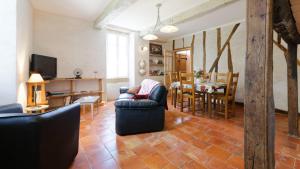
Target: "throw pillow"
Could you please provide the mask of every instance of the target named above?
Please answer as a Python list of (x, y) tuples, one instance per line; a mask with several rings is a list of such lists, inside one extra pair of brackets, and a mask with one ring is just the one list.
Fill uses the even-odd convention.
[(134, 87), (128, 90), (127, 93), (129, 94), (133, 94), (134, 95), (138, 93), (140, 91), (141, 87), (142, 86), (136, 86), (138, 87)]
[(133, 98), (134, 99), (138, 99), (136, 100), (143, 99), (148, 99), (149, 95), (147, 94), (135, 94)]

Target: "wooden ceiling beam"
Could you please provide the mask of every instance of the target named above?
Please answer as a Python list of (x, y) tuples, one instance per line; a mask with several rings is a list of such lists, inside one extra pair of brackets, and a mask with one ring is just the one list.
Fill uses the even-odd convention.
[(274, 0), (273, 11), (273, 26), (275, 31), (288, 43), (294, 43), (299, 44), (300, 42), (300, 35), (296, 26), (295, 20), (293, 14), (291, 7), (290, 1), (288, 0)]

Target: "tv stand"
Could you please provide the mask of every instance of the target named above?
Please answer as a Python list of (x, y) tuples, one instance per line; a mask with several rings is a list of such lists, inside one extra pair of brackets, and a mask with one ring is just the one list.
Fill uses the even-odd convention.
[[(49, 101), (50, 108), (54, 108), (63, 106), (69, 103), (66, 103), (66, 100), (71, 100), (71, 102), (73, 102), (81, 97), (86, 96), (99, 96), (99, 100), (100, 104), (103, 104), (103, 97), (104, 93), (103, 88), (103, 81), (102, 79), (94, 78), (83, 78), (79, 79), (71, 78), (55, 78), (57, 79), (48, 80), (45, 82), (46, 86), (46, 90), (50, 93), (47, 97), (48, 103)], [(79, 83), (83, 83), (89, 86), (91, 85), (96, 88), (81, 89)], [(64, 89), (60, 89), (62, 88), (62, 85)], [(55, 93), (53, 94), (51, 95), (51, 93)]]

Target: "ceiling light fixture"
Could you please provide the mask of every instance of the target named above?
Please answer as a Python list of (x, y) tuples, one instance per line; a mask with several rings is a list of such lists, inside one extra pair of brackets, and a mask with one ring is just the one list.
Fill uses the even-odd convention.
[(167, 33), (173, 33), (178, 31), (179, 30), (178, 27), (176, 27), (173, 23), (173, 19), (172, 17), (171, 24), (166, 25), (161, 28), (160, 31), (160, 32)]
[(151, 33), (149, 33), (143, 36), (144, 41), (145, 40), (149, 40), (149, 41), (153, 40), (157, 40), (158, 38), (158, 36), (154, 34), (156, 33), (154, 32), (158, 31), (156, 30), (160, 28), (160, 32), (167, 33), (173, 33), (178, 31), (180, 29), (174, 25), (173, 24), (173, 23), (169, 25), (162, 26), (162, 24), (160, 18), (160, 7), (163, 5), (159, 3), (159, 4), (156, 5), (157, 9), (158, 9), (157, 16), (156, 24), (155, 24), (154, 28)]

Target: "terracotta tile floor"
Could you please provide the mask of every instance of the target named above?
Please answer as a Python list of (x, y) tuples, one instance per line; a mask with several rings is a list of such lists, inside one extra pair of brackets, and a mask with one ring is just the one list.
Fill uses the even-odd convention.
[[(83, 114), (80, 129), (80, 150), (71, 168), (74, 169), (115, 169), (119, 168), (126, 169), (199, 169), (238, 169), (243, 168), (243, 109), (240, 105), (237, 109), (236, 116), (227, 121), (220, 117), (216, 117), (211, 119), (204, 115), (193, 116), (189, 113), (180, 113), (180, 111), (169, 106), (170, 110), (166, 112), (166, 126), (164, 131), (159, 132), (119, 137), (114, 133), (115, 117), (113, 102), (111, 102), (99, 108), (99, 113), (94, 115), (94, 119), (92, 122), (90, 113)], [(300, 140), (287, 136), (287, 116), (282, 114), (276, 114), (276, 169), (300, 169)]]

